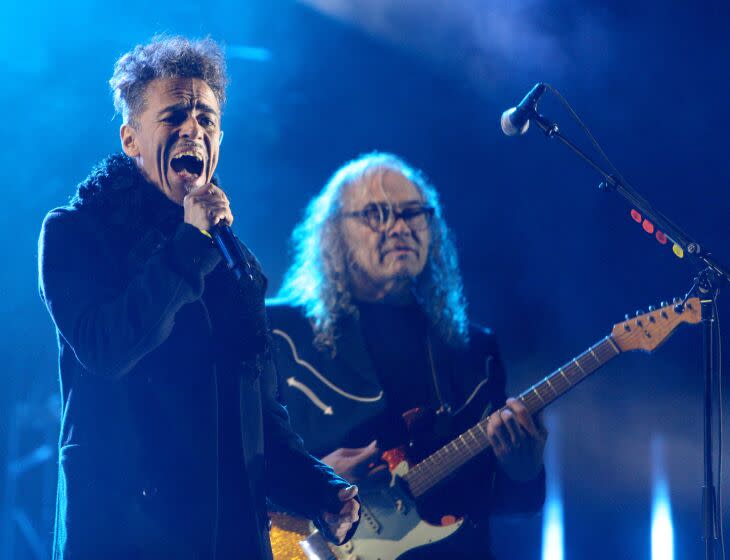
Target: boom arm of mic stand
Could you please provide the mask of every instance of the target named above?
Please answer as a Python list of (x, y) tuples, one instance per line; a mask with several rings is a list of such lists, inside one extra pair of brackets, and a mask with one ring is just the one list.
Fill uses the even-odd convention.
[(547, 137), (557, 139), (587, 163), (604, 178), (603, 188), (616, 191), (643, 214), (649, 218), (689, 255), (697, 259), (719, 276), (730, 282), (730, 273), (727, 268), (721, 265), (710, 257), (710, 253), (704, 250), (702, 245), (694, 241), (670, 220), (653, 207), (631, 187), (606, 171), (580, 148), (561, 133), (558, 125), (534, 111), (531, 118)]

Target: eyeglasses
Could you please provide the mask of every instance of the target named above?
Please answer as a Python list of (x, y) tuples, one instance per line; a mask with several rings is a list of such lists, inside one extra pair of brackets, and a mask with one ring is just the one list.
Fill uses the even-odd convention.
[(426, 230), (429, 226), (434, 212), (434, 208), (429, 206), (411, 206), (398, 210), (387, 204), (383, 203), (372, 203), (359, 211), (343, 212), (341, 216), (361, 218), (374, 232), (384, 232), (394, 225), (401, 217), (412, 231), (421, 231)]

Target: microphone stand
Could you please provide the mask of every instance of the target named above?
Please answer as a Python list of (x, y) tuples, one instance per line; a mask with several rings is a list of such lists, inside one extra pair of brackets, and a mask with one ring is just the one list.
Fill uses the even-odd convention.
[(693, 285), (682, 302), (678, 303), (675, 309), (680, 313), (688, 298), (695, 293), (700, 296), (702, 311), (703, 339), (704, 401), (704, 454), (704, 481), (702, 489), (703, 533), (705, 544), (705, 560), (714, 560), (715, 542), (718, 537), (718, 508), (714, 483), (712, 460), (712, 423), (713, 331), (715, 320), (715, 304), (721, 280), (730, 281), (730, 272), (712, 258), (710, 253), (652, 206), (631, 187), (614, 175), (607, 172), (581, 149), (562, 134), (557, 124), (542, 116), (533, 108), (530, 118), (543, 132), (549, 138), (558, 140), (570, 149), (600, 174), (604, 179), (599, 185), (600, 190), (617, 192), (647, 217), (690, 257), (698, 270)]

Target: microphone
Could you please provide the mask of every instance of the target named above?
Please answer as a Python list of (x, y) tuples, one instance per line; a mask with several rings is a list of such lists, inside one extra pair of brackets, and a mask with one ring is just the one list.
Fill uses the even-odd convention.
[(508, 136), (522, 135), (528, 130), (530, 119), (536, 111), (538, 101), (545, 91), (547, 86), (543, 83), (537, 83), (517, 106), (504, 111), (501, 117), (501, 128), (504, 134)]
[(222, 256), (229, 270), (233, 272), (237, 280), (241, 280), (244, 275), (251, 278), (250, 269), (251, 267), (246, 258), (241, 247), (230, 226), (224, 223), (220, 223), (211, 229), (210, 233)]

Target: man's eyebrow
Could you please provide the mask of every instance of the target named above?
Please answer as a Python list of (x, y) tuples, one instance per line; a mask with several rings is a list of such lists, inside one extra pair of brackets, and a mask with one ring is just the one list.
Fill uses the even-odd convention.
[[(168, 113), (172, 113), (180, 111), (187, 111), (190, 109), (190, 105), (187, 103), (180, 103), (165, 107), (159, 111), (158, 116), (160, 116)], [(218, 111), (217, 111), (211, 106), (207, 104), (198, 102), (195, 106), (197, 110), (203, 113), (209, 114), (218, 115)]]
[(211, 106), (204, 103), (198, 103), (196, 104), (196, 108), (201, 112), (216, 115), (218, 115), (218, 111), (217, 111)]
[(402, 202), (397, 205), (401, 207), (420, 206), (425, 205), (425, 201), (420, 199), (411, 199)]

